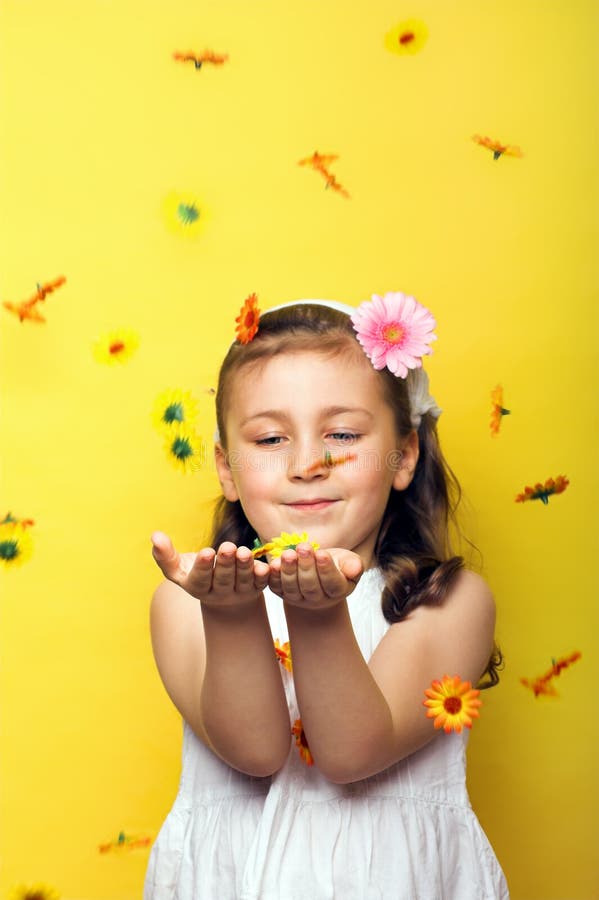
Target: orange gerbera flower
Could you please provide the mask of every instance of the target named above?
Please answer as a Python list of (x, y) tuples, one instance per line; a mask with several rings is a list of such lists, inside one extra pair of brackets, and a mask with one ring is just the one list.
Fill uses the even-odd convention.
[(426, 714), (429, 718), (434, 718), (434, 729), (444, 728), (445, 733), (449, 733), (453, 730), (460, 733), (463, 727), (472, 728), (472, 719), (479, 716), (478, 708), (483, 704), (478, 698), (481, 690), (473, 689), (470, 681), (461, 681), (458, 675), (452, 677), (445, 675), (441, 681), (433, 680), (431, 688), (424, 691), (428, 699), (422, 703), (429, 708)]
[(540, 695), (557, 696), (557, 692), (554, 686), (550, 683), (554, 678), (560, 675), (561, 671), (581, 658), (581, 651), (576, 651), (566, 657), (563, 657), (557, 660), (553, 659), (551, 668), (541, 676), (531, 680), (524, 678), (520, 678), (521, 684), (531, 689), (536, 697)]
[(236, 328), (236, 334), (238, 342), (242, 344), (247, 344), (253, 339), (258, 330), (260, 312), (257, 306), (258, 299), (256, 294), (252, 293), (246, 299), (238, 317), (235, 320), (238, 324)]
[(522, 157), (523, 154), (519, 147), (515, 146), (506, 145), (496, 140), (478, 135), (474, 135), (472, 139), (480, 145), (488, 149), (492, 150), (494, 159), (496, 160), (503, 155), (507, 155), (517, 157)]
[(490, 426), (491, 434), (496, 435), (499, 433), (502, 417), (510, 414), (510, 410), (503, 407), (503, 389), (501, 385), (498, 385), (491, 391), (492, 409)]
[(275, 639), (274, 644), (277, 657), (279, 662), (288, 672), (292, 672), (292, 663), (290, 645), (288, 641), (282, 644), (278, 639)]
[(567, 477), (559, 475), (556, 479), (548, 478), (544, 484), (536, 483), (534, 487), (526, 486), (523, 492), (516, 496), (515, 502), (522, 502), (539, 499), (544, 505), (548, 505), (548, 499), (550, 495), (562, 493), (566, 489), (569, 484)]
[(302, 725), (301, 719), (297, 718), (295, 721), (292, 730), (292, 734), (295, 738), (296, 742), (301, 758), (308, 766), (312, 766), (314, 762)]

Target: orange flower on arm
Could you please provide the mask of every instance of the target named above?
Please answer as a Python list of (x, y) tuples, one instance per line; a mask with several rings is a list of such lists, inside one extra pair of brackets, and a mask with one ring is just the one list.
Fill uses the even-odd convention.
[(290, 642), (286, 642), (281, 644), (279, 640), (275, 638), (274, 644), (276, 656), (279, 662), (288, 672), (292, 673), (292, 664)]
[(291, 732), (295, 739), (298, 750), (302, 759), (308, 766), (312, 766), (314, 762), (311, 752), (309, 748), (305, 733), (303, 729), (301, 719), (297, 718), (295, 721)]
[(236, 336), (239, 343), (246, 344), (250, 342), (254, 337), (258, 330), (260, 312), (257, 305), (258, 299), (256, 294), (252, 293), (246, 299), (238, 317), (235, 320), (238, 324), (236, 328)]
[(472, 718), (479, 718), (478, 708), (483, 702), (477, 699), (480, 693), (479, 689), (473, 689), (470, 681), (461, 681), (457, 674), (452, 678), (445, 674), (442, 681), (433, 680), (430, 688), (425, 690), (425, 695), (429, 698), (422, 703), (429, 708), (426, 714), (428, 718), (434, 718), (434, 725), (435, 729), (443, 728), (447, 734), (453, 730), (458, 733), (462, 732), (463, 727), (472, 728)]

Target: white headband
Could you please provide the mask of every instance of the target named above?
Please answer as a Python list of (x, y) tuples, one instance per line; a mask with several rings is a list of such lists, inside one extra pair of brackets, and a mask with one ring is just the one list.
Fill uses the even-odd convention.
[[(410, 404), (411, 422), (413, 428), (418, 430), (424, 414), (429, 413), (435, 418), (439, 417), (442, 411), (437, 405), (434, 399), (429, 392), (429, 381), (428, 376), (423, 367), (410, 369), (406, 380), (409, 400)], [(264, 311), (262, 315), (292, 306), (303, 304), (307, 304), (325, 306), (351, 316), (355, 313), (356, 308), (338, 301), (318, 299), (304, 299), (287, 302)], [(214, 437), (215, 441), (220, 441), (220, 436), (217, 426)]]

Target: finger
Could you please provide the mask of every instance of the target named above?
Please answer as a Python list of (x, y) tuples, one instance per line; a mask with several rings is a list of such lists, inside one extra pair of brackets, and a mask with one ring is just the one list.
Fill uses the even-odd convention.
[(258, 561), (254, 561), (253, 576), (254, 574), (254, 588), (261, 591), (269, 584), (270, 570), (269, 565), (266, 563)]
[(239, 547), (236, 552), (235, 583), (235, 589), (236, 593), (246, 592), (250, 590), (254, 591), (254, 559), (251, 551), (246, 547)]
[(308, 602), (316, 602), (323, 597), (324, 591), (317, 570), (315, 557), (310, 543), (300, 543), (296, 548), (298, 558), (297, 567), (297, 578), (299, 591), (304, 599)]
[(282, 597), (283, 593), (280, 570), (281, 562), (279, 558), (271, 559), (269, 566), (269, 574), (268, 583), (270, 590), (278, 596)]
[(340, 572), (330, 554), (325, 551), (320, 550), (315, 553), (317, 571), (324, 593), (329, 597), (337, 597), (341, 594), (348, 594), (349, 590), (346, 577)]
[(235, 588), (236, 552), (236, 545), (231, 542), (224, 542), (219, 546), (216, 556), (213, 578), (213, 587), (215, 591), (233, 593)]
[(160, 531), (155, 531), (151, 536), (152, 546), (152, 555), (157, 564), (167, 579), (171, 580), (175, 580), (177, 576), (181, 574), (180, 567), (179, 555), (168, 536)]
[(192, 567), (186, 579), (182, 584), (185, 589), (194, 596), (201, 598), (211, 591), (212, 587), (212, 583), (214, 570), (215, 552), (213, 548), (210, 547), (201, 549), (197, 554)]
[(296, 550), (284, 550), (281, 556), (281, 565), (280, 569), (281, 579), (281, 584), (284, 598), (290, 601), (296, 601), (301, 599), (301, 592), (298, 584), (297, 555)]

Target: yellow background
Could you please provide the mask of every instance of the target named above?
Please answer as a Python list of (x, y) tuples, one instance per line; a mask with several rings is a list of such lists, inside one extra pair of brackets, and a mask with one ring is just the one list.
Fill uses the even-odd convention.
[[(435, 311), (439, 339), (426, 366), (443, 413), (440, 427), (444, 448), (466, 491), (468, 528), (498, 602), (498, 636), (507, 660), (500, 687), (488, 693), (469, 746), (469, 780), (473, 804), (505, 870), (514, 900), (590, 900), (599, 896), (594, 852), (597, 829), (597, 379), (598, 224), (597, 5), (593, 0), (548, 0), (371, 2), (248, 0), (169, 0), (3, 0), (0, 9), (1, 300), (30, 297), (37, 283), (65, 274), (67, 283), (44, 301), (47, 324), (22, 323), (2, 308), (2, 480), (0, 512), (34, 519), (34, 556), (20, 568), (1, 572), (1, 898), (17, 883), (47, 882), (69, 900), (138, 900), (149, 851), (99, 855), (98, 846), (121, 832), (155, 836), (174, 798), (179, 776), (181, 725), (153, 667), (148, 628), (148, 604), (159, 574), (150, 556), (150, 532), (160, 527), (186, 550), (202, 546), (218, 485), (212, 466), (188, 476), (170, 466), (149, 416), (158, 393), (171, 386), (193, 391), (200, 404), (200, 431), (209, 440), (214, 424), (212, 386), (244, 297), (256, 290), (262, 309), (300, 296), (336, 298), (356, 305), (374, 292), (404, 290)], [(195, 192), (207, 214), (205, 229), (194, 242), (168, 232), (160, 208), (172, 190)], [(91, 356), (92, 341), (116, 326), (137, 329), (141, 346), (127, 366), (103, 367)], [(418, 54), (400, 57), (384, 48), (384, 35), (409, 17), (425, 22), (430, 36)], [(539, 675), (575, 649), (583, 658), (557, 678), (558, 698), (535, 698), (518, 680)], [(316, 150), (340, 155), (332, 169), (352, 199), (325, 190), (322, 177), (296, 163)], [(524, 485), (567, 474), (570, 488), (549, 502), (513, 503)], [(496, 439), (489, 437), (490, 390), (502, 382), (510, 414)], [(174, 62), (172, 52), (207, 49), (230, 54), (221, 67)], [(477, 132), (523, 148), (523, 158), (494, 157), (470, 139)]]

